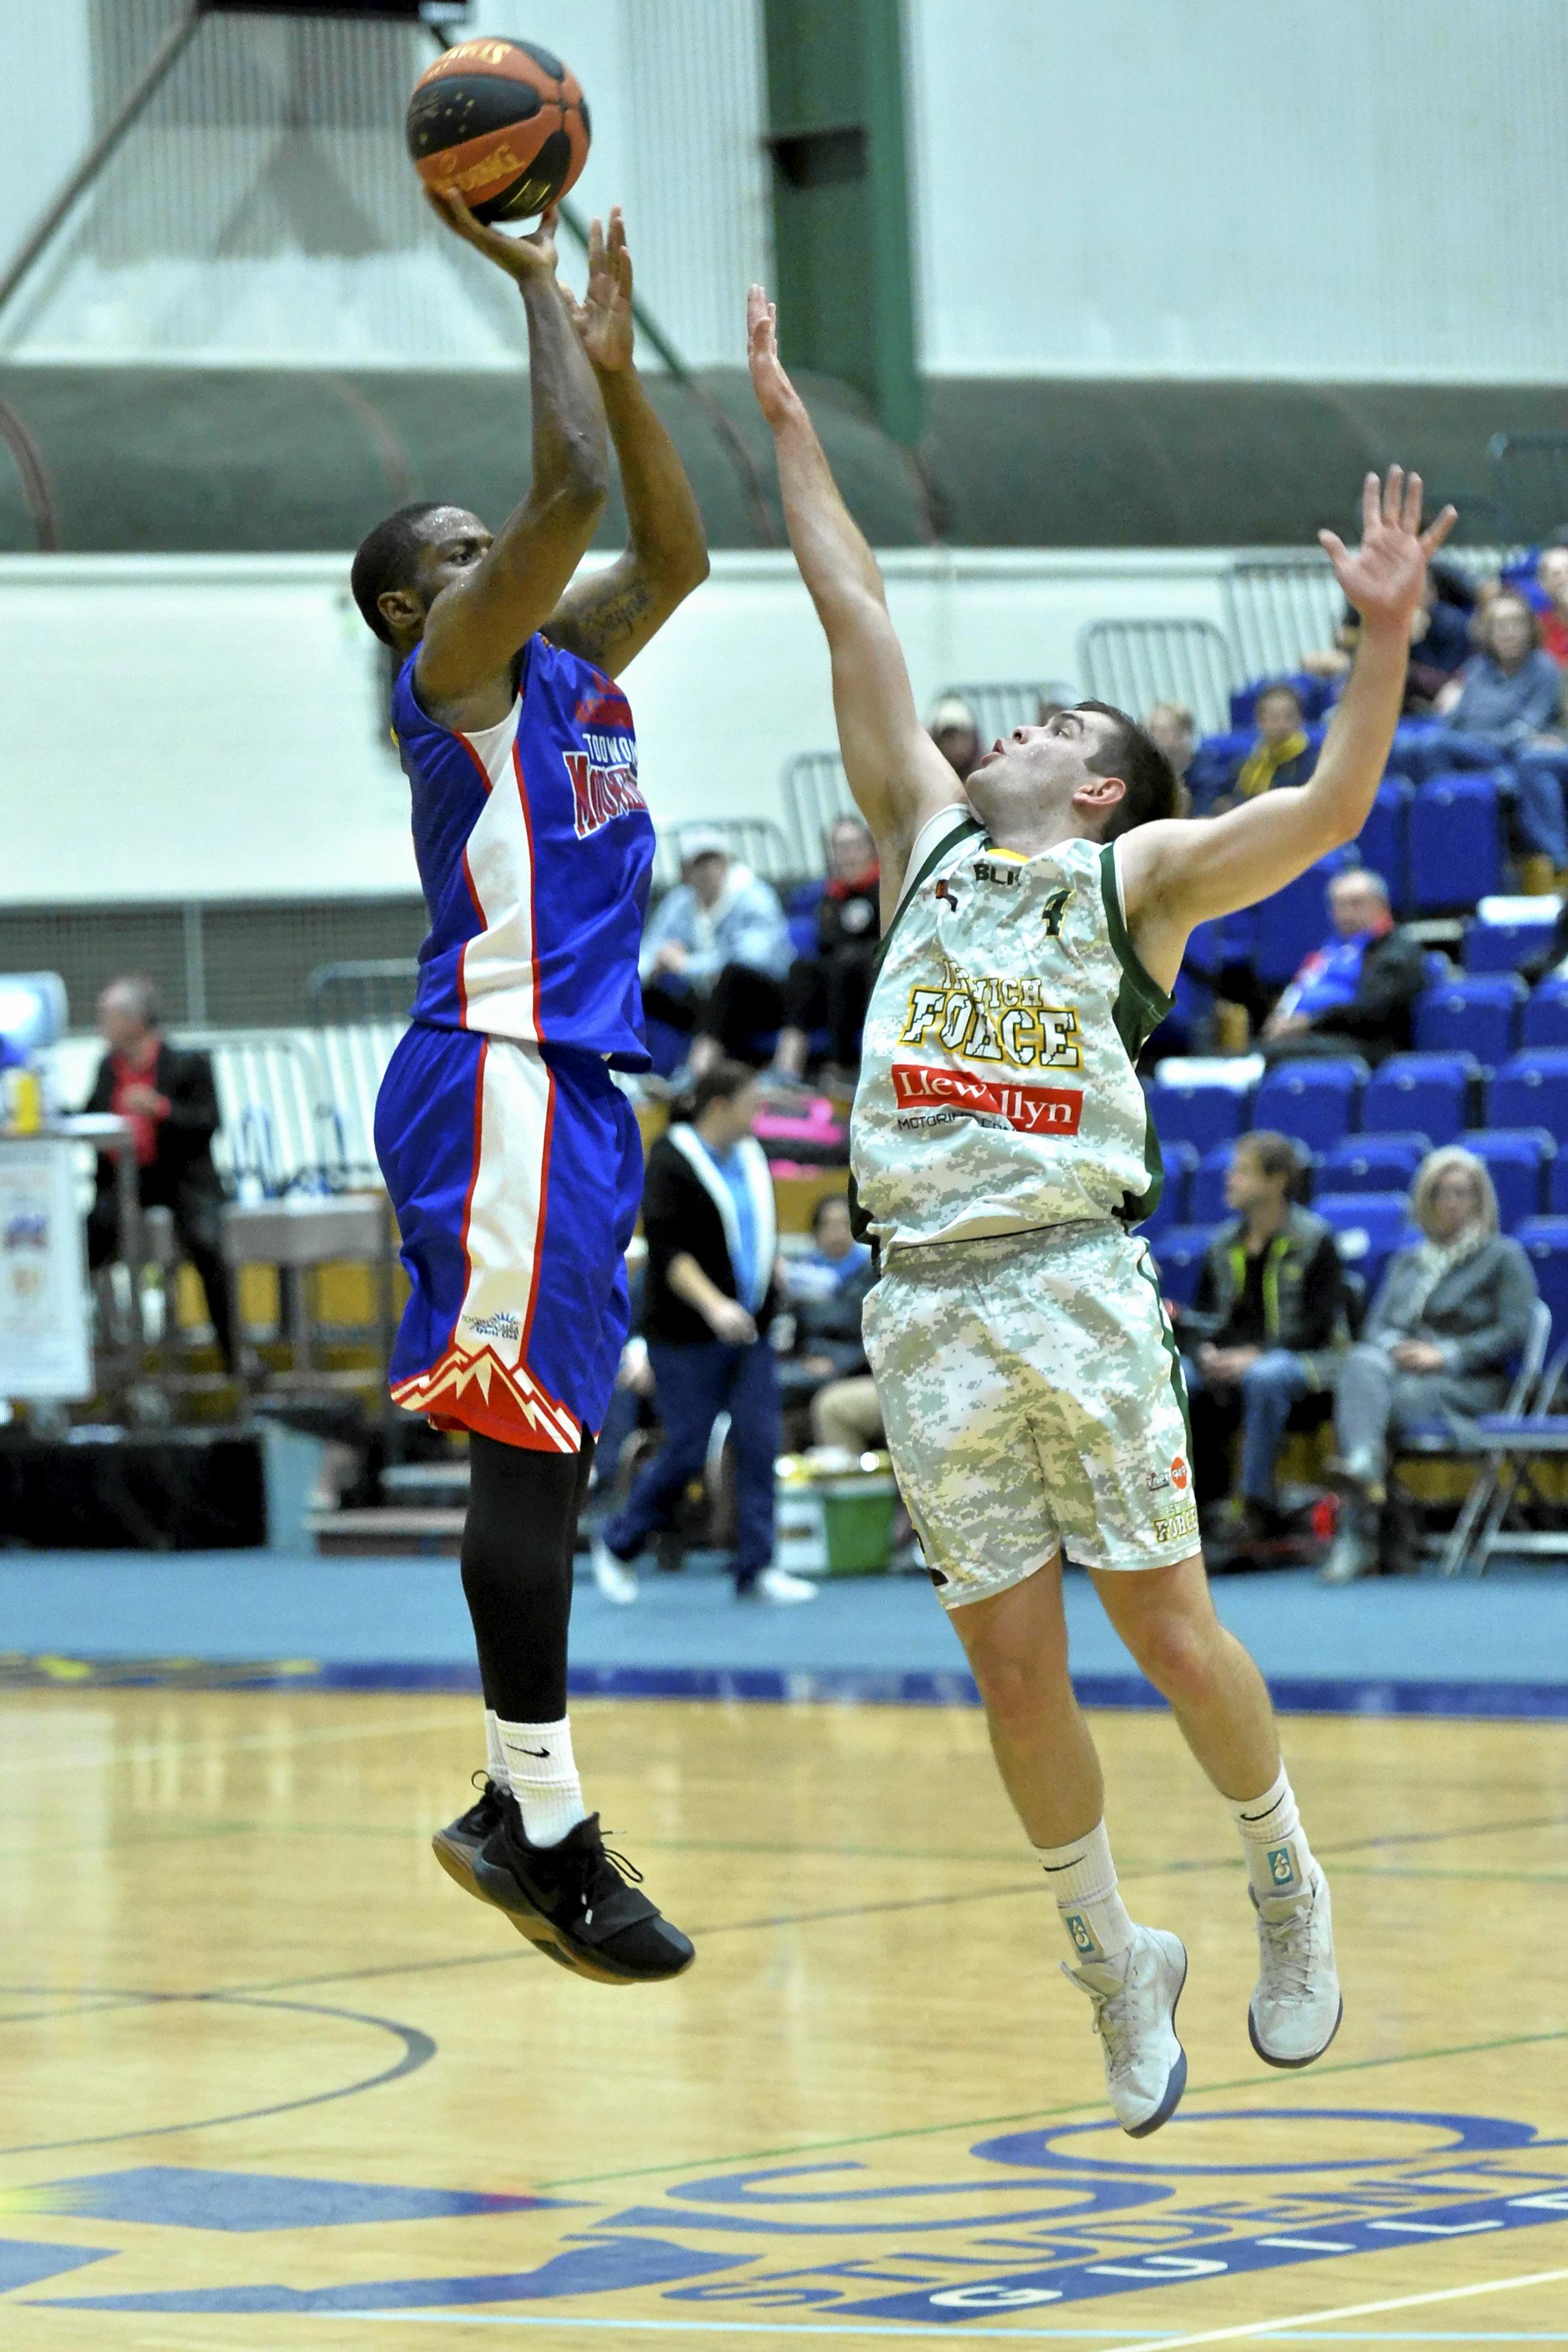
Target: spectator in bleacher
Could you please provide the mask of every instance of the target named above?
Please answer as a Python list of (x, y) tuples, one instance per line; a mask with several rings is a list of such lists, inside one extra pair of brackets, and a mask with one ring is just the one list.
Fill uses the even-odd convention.
[(1384, 1511), (1391, 1445), (1410, 1424), (1453, 1416), (1471, 1417), (1498, 1408), (1508, 1393), (1510, 1366), (1525, 1346), (1537, 1286), (1530, 1259), (1516, 1240), (1500, 1234), (1496, 1196), (1485, 1163), (1460, 1147), (1448, 1147), (1427, 1155), (1416, 1176), (1410, 1204), (1423, 1241), (1395, 1254), (1385, 1271), (1360, 1341), (1347, 1352), (1336, 1390), (1336, 1433), (1344, 1490), (1340, 1524), (1322, 1572), (1332, 1582), (1349, 1581), (1388, 1561), (1393, 1533)]
[(682, 836), (682, 881), (667, 893), (647, 924), (639, 961), (645, 1013), (693, 1038), (684, 1076), (696, 1076), (721, 1058), (763, 1062), (770, 1040), (784, 1018), (784, 982), (794, 954), (784, 911), (774, 889), (731, 854), (717, 830), (694, 826)]
[(1561, 667), (1568, 668), (1568, 544), (1555, 543), (1542, 550), (1537, 567), (1537, 582), (1547, 601), (1546, 610), (1539, 615), (1542, 646)]
[(1178, 788), (1177, 815), (1191, 814), (1193, 796), (1187, 779), (1196, 747), (1195, 719), (1190, 709), (1175, 702), (1159, 702), (1151, 707), (1142, 724), (1170, 762)]
[[(1411, 619), (1411, 646), (1403, 709), (1405, 717), (1428, 714), (1445, 684), (1458, 672), (1472, 652), (1469, 608), (1443, 595), (1436, 567), (1430, 569), (1425, 583), (1422, 601)], [(1332, 646), (1307, 652), (1300, 656), (1300, 669), (1310, 676), (1342, 680), (1349, 676), (1360, 634), (1360, 616), (1347, 604)]]
[(1304, 784), (1314, 772), (1317, 755), (1305, 729), (1302, 705), (1294, 687), (1280, 681), (1263, 688), (1255, 702), (1255, 740), (1245, 753), (1228, 755), (1217, 767), (1209, 761), (1194, 761), (1192, 781), (1194, 806), (1197, 814), (1215, 814), (1277, 786)]
[[(84, 1109), (91, 1113), (113, 1113), (131, 1122), (142, 1206), (169, 1208), (181, 1246), (200, 1279), (217, 1346), (227, 1370), (237, 1368), (232, 1295), (221, 1244), (222, 1183), (211, 1157), (211, 1145), (220, 1123), (212, 1062), (205, 1053), (174, 1047), (163, 1037), (156, 989), (144, 976), (122, 976), (109, 982), (97, 1000), (97, 1024), (107, 1046)], [(95, 1271), (115, 1258), (121, 1244), (113, 1160), (108, 1154), (98, 1159), (95, 1199), (88, 1219), (89, 1263)]]
[(690, 1482), (702, 1474), (716, 1417), (728, 1411), (736, 1475), (736, 1543), (731, 1568), (737, 1595), (783, 1602), (815, 1598), (815, 1586), (773, 1566), (775, 1463), (780, 1442), (780, 1401), (775, 1358), (768, 1335), (777, 1302), (775, 1213), (771, 1172), (752, 1129), (761, 1102), (756, 1073), (743, 1064), (721, 1059), (695, 1082), (679, 1117), (651, 1148), (645, 1178), (643, 1219), (647, 1248), (643, 1323), (663, 1434), (659, 1448), (637, 1471), (626, 1501), (593, 1538), (594, 1572), (602, 1592), (617, 1602), (636, 1600), (638, 1585), (630, 1566), (654, 1532), (669, 1528)]
[(1563, 751), (1563, 737), (1556, 731), (1563, 692), (1563, 672), (1542, 646), (1540, 623), (1528, 599), (1510, 589), (1493, 594), (1478, 625), (1479, 646), (1437, 697), (1435, 709), (1449, 729), (1452, 745), (1472, 761), (1493, 761), (1510, 768), (1519, 835), (1528, 855), (1548, 858), (1555, 871), (1568, 867), (1568, 834), (1563, 782), (1550, 753)]
[(860, 1042), (879, 938), (879, 868), (871, 833), (858, 815), (837, 818), (827, 835), (828, 877), (816, 911), (816, 942), (814, 953), (795, 958), (785, 981), (784, 1019), (773, 1057), (773, 1075), (791, 1082), (804, 1079), (813, 1030), (826, 1027), (831, 1075), (852, 1081), (860, 1058)]
[(1302, 963), (1262, 1027), (1259, 1043), (1268, 1060), (1357, 1054), (1374, 1066), (1394, 1053), (1411, 1049), (1415, 1007), (1426, 983), (1424, 948), (1413, 933), (1395, 926), (1384, 878), (1369, 870), (1357, 867), (1333, 876), (1326, 890), (1333, 936)]
[(830, 1387), (852, 1385), (870, 1378), (861, 1334), (862, 1307), (876, 1276), (871, 1251), (853, 1236), (847, 1196), (834, 1192), (818, 1201), (812, 1218), (813, 1250), (808, 1255), (784, 1262), (785, 1297), (795, 1325), (791, 1352), (780, 1359), (780, 1378), (786, 1406), (811, 1406), (815, 1434), (819, 1425), (818, 1404)]
[(968, 704), (958, 695), (943, 695), (933, 709), (929, 725), (931, 738), (961, 782), (966, 779), (978, 762), (981, 748), (976, 719)]
[(1195, 1495), (1200, 1505), (1229, 1494), (1229, 1442), (1239, 1423), (1241, 1439), (1238, 1505), (1243, 1533), (1257, 1538), (1281, 1531), (1275, 1499), (1275, 1464), (1290, 1411), (1300, 1399), (1331, 1390), (1344, 1330), (1343, 1279), (1334, 1235), (1325, 1222), (1291, 1199), (1303, 1165), (1295, 1146), (1281, 1134), (1260, 1129), (1241, 1137), (1226, 1174), (1225, 1197), (1235, 1215), (1215, 1237), (1204, 1260), (1194, 1306), (1175, 1314), (1192, 1409)]

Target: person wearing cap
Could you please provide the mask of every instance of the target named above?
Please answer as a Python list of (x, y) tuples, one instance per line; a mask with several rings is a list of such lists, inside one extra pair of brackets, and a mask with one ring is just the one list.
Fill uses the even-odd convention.
[(977, 723), (970, 706), (960, 695), (949, 694), (942, 696), (932, 711), (929, 726), (930, 737), (962, 782), (978, 763), (981, 751)]
[(722, 1057), (759, 1064), (765, 1062), (784, 1014), (784, 984), (794, 953), (784, 909), (773, 887), (731, 854), (721, 835), (713, 827), (693, 825), (681, 831), (682, 879), (660, 902), (646, 927), (639, 963), (645, 1014), (692, 1038), (686, 1073), (694, 1077)]

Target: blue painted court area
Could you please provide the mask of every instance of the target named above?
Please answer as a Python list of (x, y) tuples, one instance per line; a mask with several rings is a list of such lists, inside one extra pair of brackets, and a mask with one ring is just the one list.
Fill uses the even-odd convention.
[[(245, 1662), (290, 1663), (290, 1679), (387, 1686), (470, 1686), (474, 1660), (456, 1561), (441, 1559), (338, 1559), (233, 1551), (174, 1556), (0, 1553), (0, 1650), (13, 1664), (50, 1655), (91, 1662), (157, 1660), (232, 1670)], [(1324, 1709), (1568, 1716), (1568, 1579), (1524, 1574), (1478, 1582), (1377, 1580), (1334, 1591), (1307, 1573), (1217, 1578), (1219, 1612), (1257, 1657), (1283, 1705)], [(575, 1598), (572, 1633), (574, 1687), (658, 1695), (827, 1696), (963, 1702), (973, 1696), (956, 1640), (921, 1577), (830, 1580), (814, 1602), (784, 1610), (736, 1600), (728, 1580), (700, 1559), (679, 1575), (646, 1573), (636, 1607), (612, 1607), (584, 1577)], [(1106, 1621), (1086, 1578), (1067, 1580), (1074, 1667), (1086, 1698), (1113, 1705), (1152, 1700)]]

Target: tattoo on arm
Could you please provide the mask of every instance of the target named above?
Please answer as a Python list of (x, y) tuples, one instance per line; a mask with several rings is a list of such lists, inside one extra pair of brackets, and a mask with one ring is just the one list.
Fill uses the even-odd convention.
[(555, 642), (586, 660), (601, 666), (645, 616), (655, 600), (647, 583), (635, 578), (599, 598), (587, 597), (577, 611), (560, 615), (549, 631)]

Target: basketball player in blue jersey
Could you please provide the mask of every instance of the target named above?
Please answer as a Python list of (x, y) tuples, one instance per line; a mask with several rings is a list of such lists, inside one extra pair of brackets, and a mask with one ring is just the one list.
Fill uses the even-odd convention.
[(1113, 2112), (1131, 2137), (1153, 2132), (1175, 2111), (1187, 2069), (1173, 2021), (1188, 1958), (1175, 1934), (1133, 1921), (1121, 1900), (1103, 1817), (1101, 1768), (1068, 1675), (1061, 1573), (1064, 1541), (1134, 1659), (1169, 1703), (1194, 1757), (1230, 1809), (1246, 1858), (1260, 1954), (1247, 2030), (1265, 2063), (1297, 2069), (1322, 2056), (1342, 2015), (1328, 1884), (1301, 1825), (1262, 1675), (1215, 1614), (1199, 1548), (1182, 1373), (1146, 1244), (1131, 1229), (1159, 1198), (1159, 1150), (1134, 1065), (1163, 1015), (1193, 927), (1264, 898), (1362, 831), (1384, 768), (1405, 691), (1411, 621), (1453, 509), (1422, 533), (1419, 478), (1365, 478), (1360, 549), (1321, 534), (1341, 586), (1362, 619), (1356, 663), (1311, 778), (1206, 821), (1178, 818), (1174, 775), (1160, 749), (1127, 714), (1090, 700), (1014, 732), (978, 760), (962, 786), (921, 728), (876, 562), (840, 498), (808, 415), (779, 362), (773, 309), (753, 288), (749, 318), (752, 381), (773, 433), (790, 541), (828, 640), (839, 738), (849, 784), (878, 843), (884, 891), (883, 944), (867, 1021), (851, 1133), (852, 1172), (884, 1256), (865, 1311), (865, 1337), (900, 1488), (977, 1682), (1001, 1778), (1045, 1870), (1101, 2042)]
[[(488, 1773), (480, 1801), (435, 1839), (443, 1867), (561, 1964), (604, 1982), (658, 1980), (688, 1966), (694, 1951), (606, 1850), (582, 1798), (566, 1707), (567, 1635), (576, 1520), (627, 1328), (624, 1257), (638, 1209), (642, 1158), (635, 1117), (610, 1073), (647, 1068), (636, 967), (655, 842), (638, 785), (632, 715), (616, 679), (709, 569), (700, 517), (681, 465), (634, 368), (630, 262), (619, 212), (593, 228), (586, 299), (580, 307), (556, 278), (555, 215), (521, 239), (479, 226), (457, 196), (431, 199), (449, 226), (519, 285), (529, 329), (533, 475), (526, 498), (496, 534), (466, 510), (435, 502), (402, 509), (368, 535), (353, 560), (353, 591), (366, 623), (398, 656), (393, 725), (412, 793), (415, 849), (430, 919), (410, 1027), (392, 1059), (377, 1102), (376, 1140), (412, 1287), (390, 1365), (394, 1399), (442, 1428), (468, 1433), (471, 1486), (460, 1560), (487, 1704)], [(574, 583), (608, 492), (608, 438), (618, 458), (631, 541), (619, 562)]]

